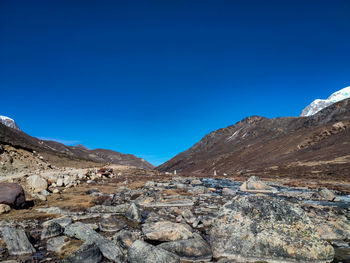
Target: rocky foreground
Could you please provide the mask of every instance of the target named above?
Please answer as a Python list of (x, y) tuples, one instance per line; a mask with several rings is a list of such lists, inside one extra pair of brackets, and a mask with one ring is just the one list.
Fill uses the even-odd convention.
[(101, 169), (89, 169), (71, 170), (28, 176), (0, 184), (0, 261), (5, 262), (116, 262), (144, 263), (201, 262), (350, 262), (350, 250), (348, 242), (350, 238), (350, 198), (344, 193), (323, 188), (315, 189), (286, 187), (283, 183), (262, 181), (257, 177), (249, 177), (243, 184), (230, 178), (199, 178), (174, 176), (147, 171), (106, 167)]

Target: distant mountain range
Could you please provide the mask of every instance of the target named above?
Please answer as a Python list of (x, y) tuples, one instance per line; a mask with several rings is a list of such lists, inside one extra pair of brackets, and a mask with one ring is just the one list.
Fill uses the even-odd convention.
[(0, 144), (4, 144), (32, 151), (36, 151), (44, 156), (53, 163), (67, 159), (77, 161), (82, 160), (101, 163), (107, 163), (125, 165), (146, 169), (154, 169), (153, 165), (142, 159), (130, 154), (125, 154), (111, 150), (99, 149), (90, 150), (83, 145), (71, 146), (67, 146), (61, 143), (53, 141), (39, 139), (31, 136), (21, 131), (15, 121), (5, 116), (1, 116), (0, 121)]
[[(339, 176), (348, 176), (350, 172), (350, 86), (334, 93), (326, 100), (316, 100), (304, 109), (300, 117), (283, 117), (271, 119), (258, 116), (248, 117), (233, 125), (212, 132), (204, 137), (192, 147), (156, 168), (160, 171), (191, 173), (198, 174), (238, 174), (248, 173), (279, 175), (318, 175), (333, 174)], [(0, 115), (0, 144), (5, 144), (20, 148), (39, 152), (54, 163), (60, 161), (64, 163), (68, 159), (77, 161), (82, 160), (103, 163), (108, 163), (132, 166), (147, 169), (154, 169), (153, 165), (142, 159), (130, 154), (126, 154), (104, 149), (97, 149), (91, 150), (82, 145), (69, 146), (53, 141), (39, 139), (22, 132), (13, 119)]]
[[(248, 117), (233, 125), (212, 132), (203, 138), (191, 148), (179, 154), (156, 169), (160, 171), (167, 171), (171, 172), (175, 170), (179, 172), (199, 174), (214, 174), (214, 170), (218, 174), (240, 174), (248, 171), (260, 174), (267, 174), (289, 175), (294, 174), (298, 176), (304, 174), (322, 174), (333, 173), (347, 177), (350, 173), (350, 99), (340, 99), (348, 97), (349, 87), (333, 94), (324, 104), (314, 102), (304, 110), (302, 115), (307, 115), (307, 117), (283, 117), (271, 119), (258, 116)], [(334, 101), (335, 103), (327, 104)]]

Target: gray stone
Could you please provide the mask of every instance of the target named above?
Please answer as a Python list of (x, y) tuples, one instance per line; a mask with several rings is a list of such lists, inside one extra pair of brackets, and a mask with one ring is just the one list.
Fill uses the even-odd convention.
[(6, 227), (1, 227), (1, 231), (7, 247), (9, 254), (14, 256), (19, 255), (31, 254), (35, 252), (35, 250), (32, 245), (29, 241), (27, 236), (24, 230), (20, 230), (4, 226)]
[(47, 180), (42, 177), (38, 175), (32, 175), (27, 178), (27, 183), (30, 188), (36, 193), (38, 193), (42, 191), (47, 189), (48, 185)]
[(196, 217), (193, 214), (189, 209), (186, 209), (182, 211), (181, 214), (184, 219), (185, 219), (186, 223), (191, 224), (192, 224), (196, 221)]
[(53, 223), (57, 223), (63, 227), (63, 228), (71, 224), (72, 223), (72, 219), (70, 217), (66, 216), (61, 216), (63, 217), (56, 218), (46, 221), (41, 225), (44, 227), (45, 227)]
[(334, 255), (334, 250), (332, 246), (322, 239), (317, 232), (313, 224), (304, 211), (296, 204), (290, 203), (277, 198), (265, 196), (240, 196), (227, 203), (221, 208), (210, 232), (210, 241), (214, 258), (218, 259), (223, 257), (244, 262), (249, 261), (286, 262), (332, 262)]
[(133, 222), (140, 223), (141, 223), (142, 220), (140, 211), (134, 203), (132, 203), (126, 212), (125, 215), (126, 218)]
[(108, 213), (123, 214), (127, 211), (128, 207), (126, 204), (121, 204), (123, 205), (110, 206), (102, 205), (98, 205), (88, 208), (87, 211), (89, 213)]
[(116, 218), (113, 216), (109, 214), (108, 214), (102, 218), (98, 224), (98, 228), (102, 231), (107, 232), (116, 232), (126, 227), (126, 223), (125, 223), (118, 218)]
[(51, 252), (59, 253), (63, 247), (69, 243), (69, 238), (68, 238), (65, 236), (58, 236), (60, 237), (55, 237), (48, 240), (47, 243), (47, 250)]
[(102, 255), (100, 250), (98, 246), (94, 243), (90, 242), (86, 242), (76, 251), (64, 259), (63, 258), (62, 263), (83, 263), (81, 262), (88, 263), (97, 263), (102, 261)]
[(128, 262), (131, 263), (180, 263), (180, 260), (178, 256), (165, 250), (151, 245), (140, 240), (136, 240), (128, 250)]
[(145, 223), (142, 227), (142, 231), (147, 239), (151, 240), (166, 241), (170, 241), (193, 238), (192, 229), (187, 225), (179, 223), (175, 223), (168, 221), (159, 221), (161, 222), (157, 222)]
[(95, 231), (84, 224), (80, 222), (77, 222), (70, 225), (65, 228), (65, 235), (71, 237), (76, 238), (85, 242), (87, 241), (95, 243), (99, 248), (104, 257), (114, 262), (123, 262), (124, 257), (119, 247), (114, 243), (108, 239), (99, 234)]
[(127, 230), (121, 230), (113, 236), (113, 240), (118, 243), (119, 246), (124, 249), (128, 249), (136, 240), (136, 239), (135, 235), (131, 232)]
[(333, 201), (335, 198), (335, 197), (334, 193), (329, 190), (330, 189), (324, 188), (319, 188), (312, 196), (313, 199), (329, 201)]
[(54, 237), (59, 235), (63, 233), (64, 231), (63, 227), (58, 223), (57, 222), (53, 222), (49, 224), (45, 224), (43, 227), (42, 233), (41, 234), (41, 238), (42, 240), (48, 238)]
[(236, 194), (237, 193), (233, 190), (229, 188), (223, 188), (222, 191), (222, 195), (227, 196), (235, 196)]
[(196, 234), (195, 238), (191, 239), (174, 241), (163, 243), (157, 246), (158, 247), (164, 249), (177, 255), (184, 261), (210, 261), (212, 257), (211, 249), (209, 245), (201, 236)]

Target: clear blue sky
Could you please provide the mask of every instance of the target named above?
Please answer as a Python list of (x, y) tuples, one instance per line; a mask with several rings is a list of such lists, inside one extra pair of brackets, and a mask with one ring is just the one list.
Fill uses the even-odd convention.
[(238, 1), (203, 0), (145, 1), (89, 1), (59, 0), (25, 1), (0, 0), (0, 87), (1, 93), (0, 114), (14, 118), (25, 132), (33, 136), (56, 139), (70, 144), (81, 143), (91, 148), (106, 148), (143, 157), (154, 164), (158, 165), (190, 147), (211, 131), (233, 124), (247, 116), (258, 115), (269, 117), (299, 115), (302, 109), (316, 98), (325, 98), (335, 91), (350, 85), (350, 1), (295, 0), (291, 1), (246, 0)]

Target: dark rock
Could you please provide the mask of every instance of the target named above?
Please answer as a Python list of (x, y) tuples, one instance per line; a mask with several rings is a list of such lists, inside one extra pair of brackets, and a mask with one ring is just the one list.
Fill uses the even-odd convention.
[(11, 183), (0, 183), (0, 203), (9, 205), (15, 208), (20, 208), (24, 206), (25, 204), (25, 196), (23, 188), (19, 184)]
[(108, 176), (107, 177), (113, 174), (113, 169), (111, 168), (101, 168), (98, 170), (98, 174), (100, 174), (104, 176)]
[(70, 225), (65, 228), (65, 235), (71, 237), (76, 238), (85, 242), (92, 242), (96, 244), (100, 250), (104, 257), (114, 262), (124, 262), (124, 257), (119, 247), (115, 243), (99, 234), (95, 231), (86, 225), (80, 222), (75, 223)]
[(99, 189), (95, 188), (91, 189), (89, 189), (85, 191), (86, 192), (84, 193), (89, 195), (93, 193), (99, 193)]
[(210, 233), (210, 241), (214, 258), (227, 258), (245, 262), (244, 261), (254, 260), (284, 262), (284, 261), (305, 262), (329, 262), (333, 260), (334, 254), (334, 250), (332, 246), (322, 239), (317, 232), (313, 224), (304, 211), (297, 205), (276, 198), (265, 196), (240, 196), (225, 204), (219, 211), (218, 216)]
[(178, 256), (163, 249), (154, 246), (144, 242), (140, 240), (136, 240), (128, 250), (128, 262), (131, 263), (180, 263), (180, 260)]
[(71, 218), (67, 216), (63, 216), (63, 217), (56, 218), (46, 221), (42, 224), (43, 228), (44, 228), (53, 223), (57, 223), (62, 227), (64, 228), (65, 227), (71, 224), (72, 223), (72, 219)]
[(2, 227), (1, 229), (2, 235), (5, 241), (9, 254), (10, 255), (16, 256), (20, 255), (31, 254), (35, 252), (35, 250), (29, 240), (24, 230), (18, 230), (13, 228), (7, 227)]
[(63, 233), (64, 231), (63, 227), (58, 223), (56, 222), (52, 222), (52, 223), (44, 225), (41, 235), (41, 239), (44, 239), (54, 237), (59, 235)]
[(81, 262), (88, 263), (97, 263), (102, 261), (102, 255), (100, 251), (100, 250), (96, 244), (91, 242), (86, 242), (88, 243), (85, 243), (76, 251), (63, 260), (62, 259), (62, 263), (83, 263)]

